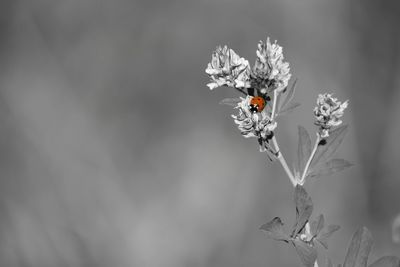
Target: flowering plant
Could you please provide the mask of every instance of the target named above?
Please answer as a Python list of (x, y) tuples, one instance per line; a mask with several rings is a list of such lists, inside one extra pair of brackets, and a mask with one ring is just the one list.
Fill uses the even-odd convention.
[[(217, 48), (213, 53), (211, 61), (208, 65), (206, 71), (212, 81), (207, 85), (211, 90), (221, 86), (230, 86), (246, 96), (245, 97), (225, 99), (222, 103), (232, 105), (237, 110), (237, 114), (231, 116), (244, 138), (256, 138), (261, 152), (266, 152), (271, 161), (278, 160), (289, 178), (294, 188), (294, 198), (296, 209), (296, 220), (290, 232), (285, 231), (281, 218), (276, 217), (260, 227), (270, 238), (292, 244), (300, 258), (303, 265), (307, 267), (318, 266), (317, 258), (319, 245), (327, 250), (329, 237), (341, 227), (337, 225), (325, 225), (325, 220), (322, 214), (312, 220), (313, 202), (303, 186), (308, 179), (334, 174), (353, 165), (349, 162), (343, 159), (332, 158), (342, 141), (347, 131), (347, 125), (342, 125), (341, 117), (348, 106), (348, 100), (342, 102), (326, 93), (318, 96), (316, 105), (314, 109), (315, 123), (317, 127), (315, 141), (313, 146), (308, 131), (302, 126), (298, 127), (299, 137), (296, 168), (290, 169), (280, 149), (274, 133), (278, 125), (276, 118), (287, 113), (298, 107), (299, 103), (292, 103), (296, 87), (296, 80), (292, 85), (288, 86), (291, 75), (289, 65), (284, 59), (282, 48), (276, 41), (272, 44), (268, 37), (266, 41), (260, 41), (256, 53), (257, 57), (254, 66), (250, 68), (248, 61), (240, 57), (231, 49), (226, 46)], [(363, 227), (354, 233), (342, 267), (366, 267), (369, 253), (372, 246), (372, 237), (367, 228)], [(372, 263), (369, 267), (400, 267), (400, 260), (396, 257), (385, 256)], [(334, 266), (328, 258), (327, 267)]]

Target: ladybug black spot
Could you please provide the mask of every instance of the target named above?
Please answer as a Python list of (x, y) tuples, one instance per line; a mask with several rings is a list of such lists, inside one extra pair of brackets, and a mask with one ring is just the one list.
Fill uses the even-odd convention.
[(249, 110), (253, 113), (254, 113), (258, 112), (258, 108), (257, 105), (250, 105), (250, 109)]

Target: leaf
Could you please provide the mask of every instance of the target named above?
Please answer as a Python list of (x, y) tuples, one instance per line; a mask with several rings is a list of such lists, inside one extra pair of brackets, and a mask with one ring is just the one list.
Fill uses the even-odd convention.
[(317, 236), (323, 228), (324, 226), (324, 216), (321, 214), (311, 223), (310, 228), (311, 232), (313, 236)]
[(331, 132), (329, 137), (326, 140), (326, 144), (324, 145), (319, 145), (316, 153), (310, 165), (312, 169), (312, 167), (317, 165), (321, 159), (323, 159), (328, 160), (330, 156), (332, 156), (336, 151), (340, 144), (341, 144), (346, 133), (348, 128), (348, 125), (344, 125), (339, 127)]
[(340, 171), (341, 171), (352, 166), (353, 166), (353, 164), (343, 159), (333, 159), (320, 165), (316, 170), (312, 170), (307, 176), (308, 177), (313, 177), (328, 176)]
[(300, 103), (296, 102), (289, 104), (286, 108), (282, 109), (278, 114), (279, 115), (286, 115), (288, 114), (296, 108), (300, 106)]
[(300, 185), (296, 185), (295, 192), (296, 215), (296, 223), (293, 230), (293, 234), (291, 235), (295, 236), (303, 229), (305, 225), (308, 221), (312, 213), (313, 209), (313, 204), (311, 198), (307, 193), (304, 188)]
[(236, 107), (238, 102), (242, 101), (241, 100), (240, 98), (226, 98), (222, 100), (218, 103), (220, 104)]
[(314, 267), (314, 264), (317, 258), (317, 253), (316, 249), (303, 241), (298, 239), (293, 239), (292, 241), (294, 246), (295, 246), (297, 254), (298, 254), (304, 266), (309, 267)]
[(326, 249), (328, 249), (328, 247), (327, 243), (328, 239), (332, 234), (340, 229), (340, 226), (336, 225), (328, 225), (328, 226), (321, 230), (321, 232), (317, 235), (316, 240), (319, 241), (322, 246)]
[(298, 168), (300, 172), (303, 170), (305, 166), (309, 156), (310, 156), (312, 148), (311, 147), (311, 139), (309, 134), (305, 128), (299, 125), (298, 128), (299, 141), (298, 142)]
[(400, 259), (394, 256), (386, 256), (382, 257), (370, 265), (368, 266), (371, 267), (400, 267)]
[(261, 226), (260, 229), (265, 231), (268, 237), (273, 239), (275, 240), (288, 242), (289, 238), (289, 237), (283, 230), (283, 224), (280, 218), (279, 217), (275, 217), (273, 220)]
[(369, 254), (370, 253), (373, 241), (372, 235), (366, 227), (362, 227), (354, 233), (345, 258), (344, 262), (343, 267), (366, 267)]
[(298, 79), (295, 79), (295, 80), (291, 87), (286, 89), (288, 91), (284, 92), (287, 93), (287, 94), (284, 100), (280, 103), (279, 107), (279, 111), (286, 107), (290, 102), (293, 99)]

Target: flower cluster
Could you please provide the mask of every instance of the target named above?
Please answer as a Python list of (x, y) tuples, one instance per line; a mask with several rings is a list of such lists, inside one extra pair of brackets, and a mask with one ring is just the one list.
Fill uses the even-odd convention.
[(266, 92), (268, 88), (271, 91), (277, 89), (279, 92), (286, 88), (291, 77), (289, 63), (283, 61), (284, 57), (282, 51), (282, 47), (278, 45), (276, 41), (272, 45), (268, 37), (265, 42), (261, 40), (258, 45), (257, 54), (257, 58), (254, 66), (252, 75), (257, 86), (262, 88), (260, 89)]
[(250, 71), (249, 62), (243, 58), (239, 57), (234, 51), (226, 46), (223, 47), (219, 47), (213, 52), (211, 61), (208, 65), (206, 72), (211, 78), (212, 82), (207, 84), (207, 85), (211, 90), (220, 86), (225, 86), (240, 88), (246, 88), (250, 87), (250, 79), (249, 81)]
[(213, 53), (211, 62), (207, 65), (206, 73), (211, 77), (211, 83), (206, 85), (211, 89), (224, 85), (241, 89), (246, 88), (254, 88), (262, 94), (265, 94), (274, 90), (282, 91), (286, 88), (291, 77), (289, 63), (283, 61), (284, 57), (282, 51), (282, 47), (278, 45), (276, 41), (272, 44), (268, 37), (267, 40), (259, 42), (257, 52), (257, 58), (254, 66), (251, 71), (248, 61), (240, 57), (231, 49), (226, 46), (217, 48)]
[(319, 128), (319, 133), (322, 138), (326, 138), (329, 136), (329, 132), (331, 128), (339, 125), (343, 122), (339, 118), (343, 116), (344, 111), (348, 105), (348, 100), (342, 103), (332, 96), (332, 94), (319, 94), (317, 101), (317, 105), (314, 109), (314, 114), (316, 119), (315, 123)]
[(259, 112), (251, 112), (250, 102), (252, 98), (250, 95), (245, 98), (241, 98), (241, 101), (238, 103), (236, 108), (240, 111), (238, 115), (232, 115), (236, 124), (237, 124), (240, 131), (243, 136), (247, 138), (254, 137), (258, 139), (260, 147), (260, 151), (264, 152), (270, 149), (268, 142), (272, 135), (273, 130), (275, 129), (277, 125), (276, 121), (272, 121), (265, 111)]

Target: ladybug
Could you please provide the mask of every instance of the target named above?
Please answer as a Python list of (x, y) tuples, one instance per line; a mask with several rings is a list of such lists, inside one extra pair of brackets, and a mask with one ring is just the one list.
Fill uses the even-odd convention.
[(266, 101), (268, 100), (269, 102), (270, 98), (269, 97), (265, 98), (260, 96), (254, 96), (250, 101), (250, 111), (253, 113), (260, 112), (264, 109), (266, 105)]

